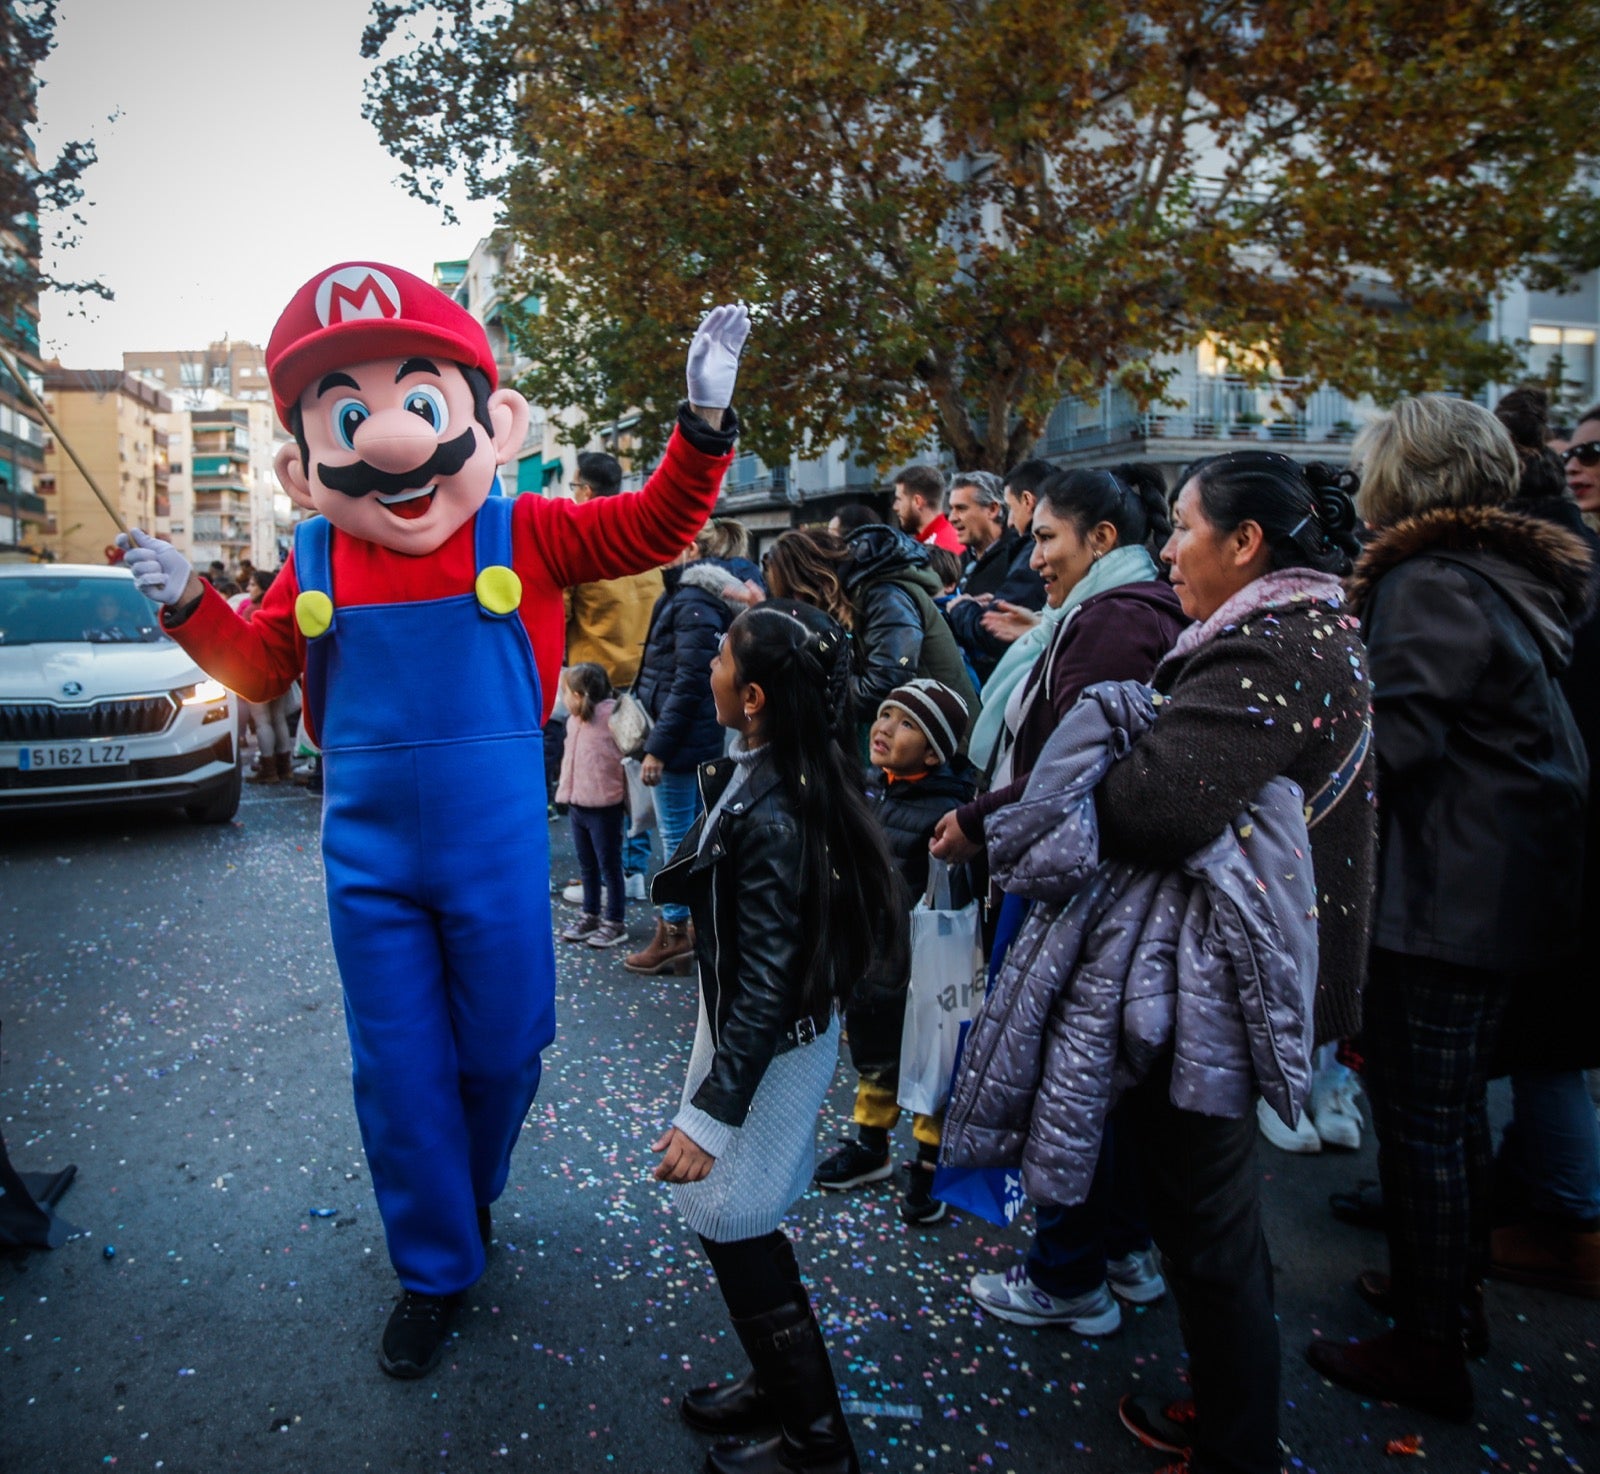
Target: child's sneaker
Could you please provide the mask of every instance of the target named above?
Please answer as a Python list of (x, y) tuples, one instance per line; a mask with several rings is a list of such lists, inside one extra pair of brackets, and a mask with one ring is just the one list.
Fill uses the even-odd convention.
[(1122, 1258), (1108, 1260), (1106, 1270), (1108, 1288), (1119, 1299), (1130, 1304), (1147, 1305), (1158, 1301), (1167, 1293), (1166, 1283), (1158, 1268), (1154, 1250), (1135, 1251)]
[(932, 1196), (933, 1170), (917, 1162), (907, 1163), (909, 1180), (906, 1192), (899, 1206), (899, 1214), (903, 1221), (913, 1226), (925, 1226), (940, 1222), (946, 1215), (948, 1205)]
[(569, 924), (558, 934), (563, 941), (575, 943), (583, 942), (589, 939), (602, 925), (599, 917), (591, 913), (583, 913), (574, 921)]
[(848, 1190), (871, 1182), (880, 1181), (892, 1175), (893, 1169), (888, 1149), (877, 1155), (856, 1139), (847, 1139), (839, 1150), (833, 1153), (818, 1166), (814, 1175), (814, 1183), (822, 1189), (834, 1191)]
[(1011, 1323), (1031, 1326), (1061, 1324), (1085, 1336), (1110, 1335), (1121, 1327), (1121, 1310), (1105, 1284), (1080, 1296), (1069, 1299), (1053, 1296), (1042, 1290), (1031, 1280), (1025, 1264), (1018, 1264), (1004, 1274), (976, 1274), (969, 1283), (969, 1293), (983, 1310)]
[(585, 939), (590, 948), (602, 949), (615, 946), (626, 940), (626, 931), (624, 923), (610, 920), (600, 922)]

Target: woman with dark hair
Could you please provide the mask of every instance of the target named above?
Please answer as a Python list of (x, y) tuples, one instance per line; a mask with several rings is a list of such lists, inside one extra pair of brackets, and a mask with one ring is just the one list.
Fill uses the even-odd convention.
[[(985, 698), (1003, 708), (989, 791), (945, 816), (935, 834), (932, 853), (951, 862), (974, 859), (983, 853), (986, 816), (1021, 799), (1043, 746), (1086, 687), (1101, 681), (1148, 680), (1187, 622), (1173, 589), (1160, 579), (1148, 544), (1164, 542), (1170, 531), (1164, 481), (1153, 466), (1128, 465), (1110, 469), (1082, 469), (1053, 473), (1038, 486), (1032, 514), (1033, 569), (1044, 580), (1048, 641), (1024, 677), (1012, 683), (1003, 697), (986, 685)], [(1108, 1123), (1094, 1180), (1086, 1202), (1068, 1207), (1041, 1203), (1036, 1210), (1035, 1237), (1025, 1262), (1004, 1272), (973, 1275), (968, 1291), (984, 1310), (1017, 1324), (1062, 1324), (1083, 1335), (1107, 1335), (1121, 1327), (1120, 1301), (1150, 1305), (1164, 1294), (1130, 1153), (1117, 1145), (1115, 1120)], [(996, 972), (1027, 908), (1019, 897), (1004, 897), (990, 969)]]
[[(1190, 625), (1155, 671), (1153, 683), (1162, 698), (1156, 723), (1107, 774), (1096, 793), (1102, 858), (1172, 868), (1217, 837), (1275, 777), (1286, 777), (1305, 792), (1318, 906), (1319, 969), (1313, 999), (1317, 1042), (1356, 1033), (1375, 852), (1374, 781), (1366, 655), (1355, 620), (1345, 611), (1342, 581), (1358, 548), (1347, 472), (1250, 449), (1221, 455), (1192, 468), (1175, 503), (1174, 530), (1161, 554)], [(1171, 1055), (1123, 1097), (1123, 1117), (1189, 1352), (1193, 1419), (1177, 1427), (1144, 1397), (1123, 1398), (1122, 1421), (1146, 1445), (1189, 1455), (1194, 1471), (1277, 1474), (1280, 1363), (1271, 1274), (1253, 1158), (1256, 1118), (1235, 1119), (1177, 1107), (1170, 1098)]]
[(1487, 1349), (1481, 1288), (1489, 1257), (1489, 1130), (1484, 1086), (1504, 1045), (1508, 1007), (1543, 978), (1570, 977), (1579, 926), (1587, 773), (1580, 737), (1558, 682), (1572, 651), (1572, 625), (1586, 611), (1592, 573), (1589, 549), (1571, 533), (1511, 509), (1522, 475), (1512, 438), (1490, 412), (1465, 400), (1419, 395), (1366, 427), (1352, 449), (1362, 462), (1361, 512), (1375, 532), (1349, 590), (1370, 650), (1381, 830), (1362, 1047), (1379, 1153), (1391, 1261), (1385, 1305), (1394, 1329), (1352, 1344), (1319, 1340), (1305, 1353), (1318, 1372), (1357, 1392), (1466, 1422), (1474, 1404), (1462, 1333)]
[(687, 905), (695, 917), (701, 1006), (681, 1109), (652, 1149), (663, 1155), (654, 1176), (673, 1185), (673, 1206), (700, 1238), (753, 1371), (730, 1385), (695, 1388), (680, 1403), (683, 1418), (702, 1431), (732, 1434), (774, 1432), (763, 1444), (716, 1446), (705, 1464), (712, 1474), (773, 1474), (800, 1469), (846, 1474), (859, 1468), (824, 1343), (781, 1220), (812, 1180), (817, 1120), (837, 1062), (839, 1012), (854, 981), (878, 966), (903, 967), (897, 943), (862, 919), (895, 914), (902, 908), (885, 843), (863, 797), (852, 758), (841, 743), (849, 664), (845, 633), (833, 619), (806, 604), (776, 598), (740, 615), (718, 647), (711, 674), (718, 721), (736, 736), (731, 757), (703, 766), (699, 775), (706, 811), (653, 884), (654, 897)]
[(848, 697), (864, 759), (866, 732), (888, 692), (910, 677), (933, 678), (953, 688), (973, 713), (979, 704), (954, 636), (932, 598), (942, 591), (929, 566), (929, 549), (885, 524), (864, 524), (846, 541), (818, 528), (795, 529), (782, 535), (765, 556), (763, 565), (771, 591), (825, 610), (850, 632), (852, 670)]
[(840, 537), (818, 528), (800, 528), (784, 533), (763, 556), (762, 565), (768, 588), (774, 597), (794, 599), (829, 614), (847, 631), (852, 627), (854, 612), (843, 585), (843, 570), (849, 559), (848, 545)]

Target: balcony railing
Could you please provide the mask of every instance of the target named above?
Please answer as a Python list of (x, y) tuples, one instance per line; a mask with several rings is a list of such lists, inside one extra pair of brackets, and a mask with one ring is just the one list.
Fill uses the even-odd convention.
[(1037, 452), (1048, 457), (1086, 451), (1131, 440), (1257, 440), (1297, 443), (1337, 443), (1352, 438), (1359, 414), (1355, 402), (1334, 389), (1309, 387), (1299, 380), (1282, 378), (1256, 385), (1239, 378), (1196, 375), (1173, 380), (1166, 390), (1167, 403), (1153, 405), (1142, 411), (1126, 391), (1111, 386), (1094, 398), (1065, 398), (1051, 414)]

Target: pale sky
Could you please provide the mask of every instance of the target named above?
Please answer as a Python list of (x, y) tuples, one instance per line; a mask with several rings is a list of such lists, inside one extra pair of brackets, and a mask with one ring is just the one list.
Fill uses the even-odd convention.
[(78, 247), (46, 265), (66, 279), (98, 277), (116, 293), (112, 302), (47, 295), (42, 302), (42, 352), (72, 368), (117, 368), (123, 352), (199, 348), (226, 335), (264, 345), (278, 314), (299, 285), (324, 267), (346, 259), (376, 259), (428, 277), (434, 260), (464, 258), (494, 223), (492, 204), (454, 199), (462, 224), (448, 227), (440, 211), (414, 200), (395, 182), (400, 169), (360, 113), (368, 65), (358, 53), (369, 0), (59, 0), (56, 50), (41, 69), (38, 137), (40, 161), (51, 161), (67, 139), (92, 137), (100, 157), (85, 177), (86, 224)]

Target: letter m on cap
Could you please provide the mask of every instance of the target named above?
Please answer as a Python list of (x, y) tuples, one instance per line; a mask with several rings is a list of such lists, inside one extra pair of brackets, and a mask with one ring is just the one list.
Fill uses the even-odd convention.
[(331, 273), (318, 284), (315, 300), (315, 308), (319, 322), (324, 327), (355, 320), (396, 318), (401, 315), (400, 295), (392, 279), (385, 272), (363, 265), (342, 268)]

